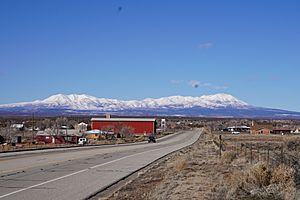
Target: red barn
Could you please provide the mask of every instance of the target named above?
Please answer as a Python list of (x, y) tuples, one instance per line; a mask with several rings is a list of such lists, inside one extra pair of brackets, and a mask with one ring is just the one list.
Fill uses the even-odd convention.
[(113, 132), (117, 133), (124, 127), (126, 127), (131, 128), (134, 134), (148, 134), (155, 133), (156, 127), (156, 123), (155, 119), (151, 118), (92, 118), (91, 121), (91, 128), (101, 130), (108, 131), (108, 129)]

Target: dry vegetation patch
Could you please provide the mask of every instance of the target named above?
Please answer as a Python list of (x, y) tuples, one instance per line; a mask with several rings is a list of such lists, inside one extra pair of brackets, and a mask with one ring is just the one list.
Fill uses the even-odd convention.
[(296, 192), (294, 170), (286, 165), (280, 165), (276, 167), (270, 167), (263, 163), (257, 163), (257, 164), (250, 166), (244, 170), (239, 172), (233, 172), (223, 185), (223, 191), (216, 191), (222, 193), (219, 195), (224, 195), (225, 199), (246, 199), (257, 200), (261, 199), (276, 200), (289, 200), (296, 199)]
[(187, 162), (185, 158), (182, 158), (181, 157), (177, 158), (174, 162), (174, 166), (177, 172), (178, 170), (178, 172), (184, 170), (187, 166)]
[[(230, 135), (222, 136), (224, 140), (222, 143), (222, 155), (220, 159), (219, 154), (219, 135), (215, 135), (206, 131), (197, 142), (193, 145), (170, 155), (147, 171), (138, 175), (140, 176), (109, 197), (109, 199), (159, 199), (163, 200), (167, 199), (228, 200), (233, 200), (237, 199), (246, 200), (296, 200), (300, 199), (299, 166), (300, 157), (296, 150), (298, 147), (297, 138), (290, 139), (285, 139), (283, 146), (283, 137), (271, 136), (269, 138), (265, 136), (259, 136), (260, 140), (255, 136), (247, 135), (242, 135), (234, 136)], [(252, 155), (249, 151), (249, 145), (244, 145), (242, 149), (240, 144), (246, 142), (251, 143)], [(283, 160), (280, 148), (284, 146), (284, 158)], [(269, 147), (272, 147), (269, 153), (270, 158), (266, 159), (267, 152)], [(250, 154), (252, 158), (250, 163)]]
[(231, 163), (236, 159), (237, 159), (237, 153), (233, 151), (227, 151), (229, 152), (224, 152), (222, 155), (221, 159), (222, 163), (230, 164)]

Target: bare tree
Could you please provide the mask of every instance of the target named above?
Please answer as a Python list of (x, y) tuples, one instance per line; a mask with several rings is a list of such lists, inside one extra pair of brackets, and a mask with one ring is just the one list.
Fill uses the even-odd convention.
[(73, 120), (69, 120), (66, 125), (70, 128), (73, 129), (75, 128), (78, 123), (77, 121)]
[(2, 132), (1, 133), (1, 134), (7, 142), (10, 142), (11, 141), (13, 137), (13, 133), (12, 133), (13, 131), (11, 129), (11, 123), (12, 122), (8, 121), (4, 124), (6, 124), (6, 126)]
[(110, 125), (106, 125), (108, 126), (104, 126), (102, 129), (103, 131), (110, 132), (114, 132), (114, 126)]
[(133, 137), (134, 129), (132, 127), (124, 126), (123, 126), (120, 131), (121, 136), (124, 138), (132, 138)]
[(44, 118), (43, 123), (46, 129), (47, 128), (51, 128), (54, 124), (55, 123), (51, 120), (49, 119), (45, 119)]
[(59, 129), (61, 126), (66, 126), (68, 123), (68, 119), (65, 117), (60, 117), (55, 120), (56, 124), (56, 125)]

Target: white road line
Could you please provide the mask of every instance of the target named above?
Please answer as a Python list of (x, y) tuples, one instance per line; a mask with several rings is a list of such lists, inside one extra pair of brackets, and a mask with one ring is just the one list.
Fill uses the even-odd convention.
[(84, 172), (88, 170), (89, 169), (83, 169), (85, 170), (81, 170), (67, 175), (60, 177), (50, 180), (46, 181), (47, 182), (43, 182), (39, 184), (38, 184), (25, 188), (9, 193), (4, 195), (0, 196), (0, 198), (2, 198), (18, 193), (29, 189), (43, 185), (49, 183), (62, 179), (68, 177)]
[(90, 167), (86, 169), (81, 170), (73, 173), (56, 178), (51, 180), (27, 187), (28, 188), (25, 188), (0, 196), (0, 199), (18, 193), (43, 185), (60, 180), (77, 174), (85, 172), (91, 169), (93, 169), (109, 164), (125, 159), (138, 155), (148, 153), (154, 151), (162, 150), (163, 149), (173, 147), (171, 146), (167, 146), (169, 147), (165, 147), (156, 149), (143, 152), (138, 153), (131, 155), (126, 156), (121, 158), (104, 163)]

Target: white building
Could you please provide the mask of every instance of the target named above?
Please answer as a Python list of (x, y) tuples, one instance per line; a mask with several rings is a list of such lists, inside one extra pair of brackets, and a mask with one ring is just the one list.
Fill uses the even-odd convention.
[(166, 119), (161, 119), (161, 129), (166, 129)]
[(75, 126), (76, 131), (77, 130), (79, 130), (79, 132), (83, 132), (87, 131), (88, 124), (87, 124), (83, 122), (80, 123)]

